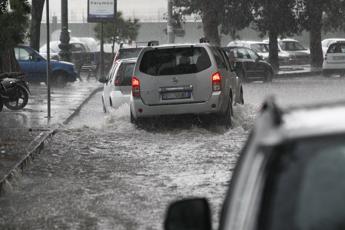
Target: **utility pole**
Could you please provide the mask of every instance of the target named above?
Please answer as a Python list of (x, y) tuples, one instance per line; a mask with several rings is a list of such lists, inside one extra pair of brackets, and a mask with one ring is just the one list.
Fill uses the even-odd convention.
[(70, 62), (71, 60), (70, 43), (69, 45), (70, 37), (68, 29), (68, 4), (67, 0), (61, 0), (61, 27), (60, 42), (59, 47), (61, 50), (59, 54), (62, 60)]
[(46, 69), (47, 77), (46, 75), (47, 91), (47, 110), (48, 116), (47, 114), (48, 121), (50, 120), (51, 116), (51, 101), (50, 82), (50, 27), (49, 8), (49, 0), (46, 0), (46, 19), (47, 37), (47, 56)]
[(173, 7), (173, 0), (168, 0), (168, 10), (167, 27), (168, 43), (174, 43), (175, 41), (175, 37), (173, 23), (172, 15)]
[(104, 78), (104, 30), (103, 32), (104, 28), (104, 23), (102, 20), (101, 25), (101, 31), (100, 48), (100, 79)]

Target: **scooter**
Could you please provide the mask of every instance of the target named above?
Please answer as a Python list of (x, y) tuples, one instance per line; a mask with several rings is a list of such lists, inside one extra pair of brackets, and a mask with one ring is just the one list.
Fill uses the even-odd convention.
[(13, 110), (18, 110), (22, 109), (27, 105), (29, 97), (30, 92), (28, 84), (24, 79), (24, 74), (22, 73), (4, 73), (0, 74), (0, 110), (1, 112), (4, 104), (8, 109)]

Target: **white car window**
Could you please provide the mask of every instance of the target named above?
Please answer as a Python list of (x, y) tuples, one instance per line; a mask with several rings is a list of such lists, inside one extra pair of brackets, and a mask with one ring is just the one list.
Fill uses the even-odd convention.
[(341, 53), (345, 54), (345, 43), (335, 43), (337, 44), (332, 44), (329, 48), (327, 53)]
[(22, 48), (16, 48), (14, 49), (15, 53), (15, 56), (18, 61), (26, 61), (30, 60), (30, 56), (31, 56), (29, 52), (26, 50)]
[(258, 60), (258, 55), (253, 51), (249, 49), (247, 49), (248, 55), (249, 53), (250, 59), (256, 60), (257, 58)]

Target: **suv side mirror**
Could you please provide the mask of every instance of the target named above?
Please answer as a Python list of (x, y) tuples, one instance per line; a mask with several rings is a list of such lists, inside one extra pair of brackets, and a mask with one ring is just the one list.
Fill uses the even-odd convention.
[(173, 203), (169, 206), (164, 224), (164, 230), (194, 230), (196, 229), (201, 230), (212, 230), (211, 217), (211, 213), (210, 208), (208, 202), (205, 198), (196, 198), (194, 199), (189, 199), (178, 201)]

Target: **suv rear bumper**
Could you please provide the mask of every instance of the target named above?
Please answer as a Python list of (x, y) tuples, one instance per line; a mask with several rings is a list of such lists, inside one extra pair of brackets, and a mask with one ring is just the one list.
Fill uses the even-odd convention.
[(152, 105), (148, 105), (144, 104), (141, 98), (133, 98), (131, 95), (131, 100), (130, 107), (133, 117), (136, 119), (140, 117), (147, 117), (165, 115), (171, 115), (194, 114), (205, 114), (218, 113), (221, 109), (220, 105), (220, 101), (221, 93), (214, 93), (209, 99), (208, 101), (195, 103), (174, 104)]

